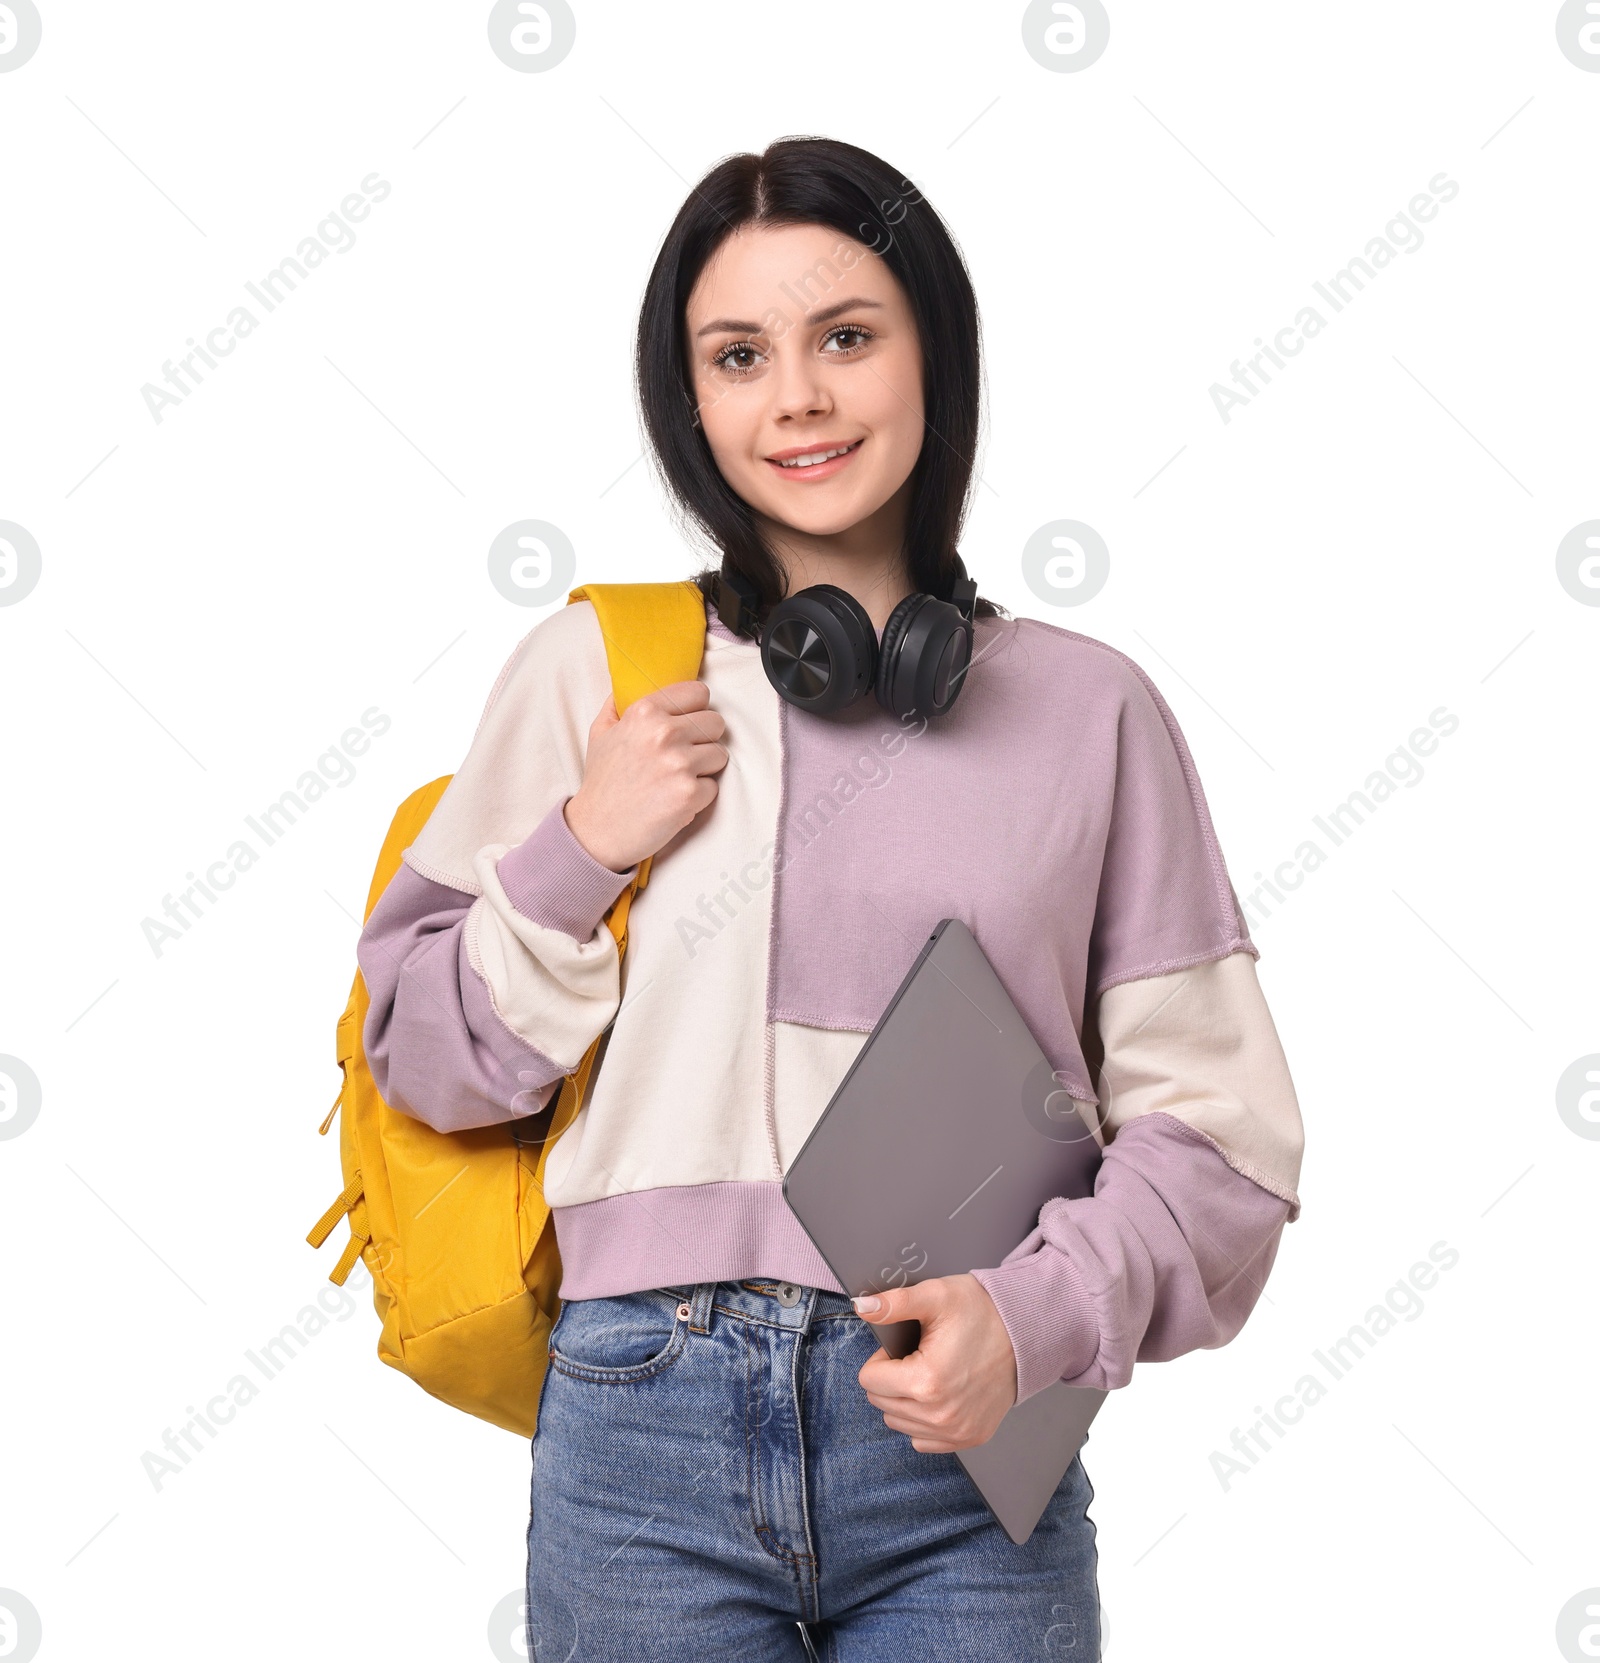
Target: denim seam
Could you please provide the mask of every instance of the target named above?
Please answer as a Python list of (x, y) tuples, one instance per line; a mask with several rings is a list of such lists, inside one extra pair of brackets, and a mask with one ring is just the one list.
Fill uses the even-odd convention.
[(759, 1541), (764, 1526), (756, 1511), (759, 1488), (759, 1426), (753, 1428), (751, 1424), (751, 1412), (754, 1399), (756, 1374), (754, 1347), (748, 1326), (741, 1323), (738, 1330), (744, 1343), (746, 1370), (746, 1389), (744, 1411), (744, 1436), (747, 1459), (747, 1476), (746, 1481), (748, 1504), (752, 1529)]
[[(795, 1333), (803, 1331), (745, 1309), (732, 1307), (714, 1302), (710, 1308), (725, 1316), (744, 1322)], [(820, 1312), (813, 1310), (808, 1327), (813, 1328), (820, 1322), (849, 1319), (864, 1321), (852, 1310)]]
[[(803, 1331), (795, 1327), (758, 1315), (747, 1310), (734, 1308), (720, 1304), (713, 1304), (712, 1309), (723, 1315), (748, 1324), (758, 1325), (783, 1332), (799, 1334)], [(836, 1313), (843, 1316), (849, 1313)]]
[(798, 1574), (802, 1561), (808, 1566), (810, 1576), (814, 1579), (816, 1575), (816, 1558), (810, 1554), (796, 1552), (766, 1538), (776, 1536), (773, 1527), (767, 1523), (755, 1527), (764, 1548), (772, 1557), (791, 1566)]
[[(816, 1606), (815, 1596), (818, 1573), (816, 1558), (811, 1554), (799, 1554), (778, 1542), (773, 1524), (760, 1519), (756, 1510), (759, 1491), (759, 1425), (753, 1430), (750, 1425), (750, 1412), (757, 1377), (756, 1350), (748, 1321), (739, 1329), (745, 1342), (746, 1362), (746, 1401), (747, 1493), (752, 1530), (763, 1549), (768, 1555), (791, 1570), (796, 1579), (796, 1587), (802, 1603)], [(745, 1317), (747, 1313), (727, 1312), (735, 1317)], [(770, 1328), (780, 1325), (767, 1323)]]
[[(809, 1362), (809, 1352), (798, 1339), (791, 1352), (789, 1386), (796, 1419), (796, 1453), (798, 1464), (798, 1490), (800, 1514), (808, 1550), (804, 1556), (809, 1565), (809, 1573), (801, 1576), (800, 1594), (808, 1619), (821, 1616), (817, 1592), (818, 1564), (811, 1527), (802, 1405), (801, 1360), (804, 1355)], [(806, 1326), (809, 1331), (815, 1312), (816, 1290), (808, 1289), (806, 1295)]]
[(760, 1517), (757, 1512), (757, 1499), (759, 1492), (759, 1424), (753, 1430), (750, 1426), (750, 1408), (754, 1395), (754, 1387), (758, 1374), (756, 1351), (749, 1329), (742, 1329), (746, 1353), (746, 1442), (749, 1461), (747, 1487), (752, 1528), (763, 1548), (770, 1556), (798, 1570), (797, 1557), (805, 1559), (815, 1565), (811, 1555), (798, 1555), (776, 1542), (774, 1526)]
[(569, 1377), (603, 1385), (635, 1383), (661, 1373), (683, 1354), (687, 1345), (688, 1326), (674, 1314), (673, 1330), (662, 1351), (644, 1363), (614, 1368), (583, 1364), (575, 1359), (565, 1357), (551, 1342), (547, 1353), (550, 1367)]
[(615, 1369), (603, 1369), (574, 1362), (552, 1351), (549, 1355), (550, 1366), (567, 1377), (604, 1385), (623, 1385), (641, 1382), (665, 1371), (682, 1355), (685, 1347), (683, 1339), (677, 1338), (668, 1344), (668, 1348), (647, 1364)]

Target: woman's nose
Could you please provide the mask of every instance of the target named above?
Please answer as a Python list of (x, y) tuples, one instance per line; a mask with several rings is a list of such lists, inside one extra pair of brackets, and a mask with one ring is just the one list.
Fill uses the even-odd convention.
[(808, 358), (803, 357), (784, 362), (780, 356), (769, 384), (773, 390), (772, 414), (776, 417), (806, 417), (826, 414), (832, 409), (833, 403), (825, 378)]

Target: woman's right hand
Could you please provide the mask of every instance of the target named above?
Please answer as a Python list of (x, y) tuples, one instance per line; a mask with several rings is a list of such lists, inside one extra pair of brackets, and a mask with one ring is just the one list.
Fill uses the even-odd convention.
[(695, 680), (670, 684), (636, 700), (619, 718), (611, 695), (591, 725), (582, 784), (566, 804), (565, 821), (577, 841), (597, 862), (622, 873), (661, 848), (716, 799), (718, 784), (715, 776), (728, 762), (724, 719), (710, 708), (708, 684)]

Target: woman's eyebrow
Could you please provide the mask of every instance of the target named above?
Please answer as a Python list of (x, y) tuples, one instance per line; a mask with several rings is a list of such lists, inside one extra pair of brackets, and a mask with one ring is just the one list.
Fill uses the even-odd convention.
[[(883, 303), (862, 297), (853, 297), (837, 302), (806, 317), (804, 321), (808, 326), (817, 326), (850, 311), (868, 309), (883, 309)], [(737, 319), (719, 319), (706, 324), (696, 332), (696, 339), (707, 335), (726, 332), (747, 335), (758, 335), (764, 332), (761, 325)]]

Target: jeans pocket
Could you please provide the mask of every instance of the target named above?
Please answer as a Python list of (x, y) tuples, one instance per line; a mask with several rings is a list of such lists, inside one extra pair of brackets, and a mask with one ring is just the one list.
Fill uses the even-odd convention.
[(678, 1315), (678, 1303), (667, 1293), (655, 1288), (625, 1295), (565, 1301), (550, 1335), (550, 1365), (567, 1376), (602, 1384), (643, 1380), (670, 1366), (682, 1352), (687, 1340), (688, 1323)]

